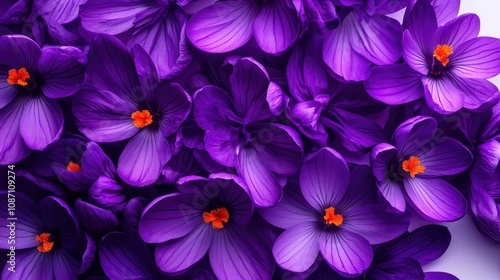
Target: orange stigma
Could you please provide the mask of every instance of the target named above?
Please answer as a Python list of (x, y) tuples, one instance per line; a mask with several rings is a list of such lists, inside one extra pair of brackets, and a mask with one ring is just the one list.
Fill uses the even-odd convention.
[(229, 213), (225, 207), (222, 207), (215, 210), (211, 210), (210, 212), (204, 212), (203, 215), (203, 219), (205, 223), (212, 223), (212, 227), (215, 229), (222, 229), (224, 226), (222, 222), (227, 223), (229, 219)]
[(445, 44), (443, 45), (438, 45), (435, 50), (433, 54), (433, 56), (437, 58), (442, 64), (444, 66), (446, 66), (449, 62), (450, 61), (448, 57), (450, 55), (453, 53), (453, 47)]
[(150, 110), (144, 110), (140, 111), (136, 111), (131, 115), (132, 119), (134, 119), (133, 123), (135, 127), (140, 128), (144, 128), (144, 127), (153, 123), (153, 118), (149, 111)]
[(27, 70), (24, 67), (19, 69), (19, 71), (15, 70), (14, 68), (8, 71), (8, 75), (7, 82), (12, 85), (18, 85), (25, 86), (28, 84), (26, 80), (31, 78)]
[(326, 215), (324, 217), (326, 224), (329, 225), (333, 224), (337, 226), (340, 226), (343, 222), (343, 216), (340, 214), (335, 214), (335, 209), (334, 207), (330, 207), (325, 209), (325, 213)]
[(415, 175), (419, 173), (424, 173), (425, 169), (425, 166), (421, 165), (420, 164), (420, 160), (419, 158), (415, 156), (411, 156), (408, 160), (406, 160), (402, 163), (402, 167), (404, 171), (409, 172), (411, 177), (415, 179)]
[(71, 172), (81, 172), (82, 170), (79, 164), (75, 163), (71, 161), (70, 161), (68, 165), (67, 166), (67, 170)]
[(54, 246), (54, 242), (49, 241), (49, 239), (51, 235), (50, 233), (43, 233), (41, 234), (36, 236), (35, 239), (37, 242), (41, 242), (42, 243), (37, 246), (38, 251), (41, 252), (46, 253), (52, 250), (53, 246)]

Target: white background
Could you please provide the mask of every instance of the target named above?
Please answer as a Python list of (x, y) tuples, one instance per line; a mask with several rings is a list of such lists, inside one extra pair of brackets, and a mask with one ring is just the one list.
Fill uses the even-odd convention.
[[(424, 266), (424, 271), (445, 271), (453, 274), (463, 280), (500, 280), (500, 246), (489, 241), (482, 236), (477, 230), (470, 214), (456, 222), (442, 224), (448, 227), (452, 235), (452, 240), (448, 250), (441, 258), (436, 261)], [(481, 27), (480, 36), (487, 36), (500, 38), (500, 0), (462, 0), (461, 5), (460, 14), (469, 13), (475, 13), (481, 18)], [(412, 228), (427, 223), (419, 219), (419, 221), (413, 221)], [(500, 88), (500, 75), (491, 80)]]

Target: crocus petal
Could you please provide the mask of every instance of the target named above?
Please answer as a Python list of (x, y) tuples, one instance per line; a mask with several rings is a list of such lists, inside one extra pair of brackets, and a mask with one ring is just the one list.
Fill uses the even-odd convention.
[(459, 278), (449, 273), (445, 272), (425, 272), (424, 277), (425, 280), (459, 280)]
[[(307, 202), (303, 197), (298, 186), (286, 186), (283, 197), (278, 204), (272, 207), (258, 209), (261, 216), (274, 226), (286, 229), (296, 225), (302, 226), (302, 224), (316, 221), (318, 212), (309, 206), (308, 206)], [(289, 214), (293, 212), (293, 216)]]
[(387, 178), (386, 178), (381, 181), (376, 183), (381, 193), (384, 197), (390, 204), (390, 205), (396, 209), (400, 212), (405, 212), (406, 208), (405, 198), (404, 194), (402, 190), (402, 184), (398, 183)]
[(132, 113), (136, 111), (134, 104), (129, 101), (122, 99), (118, 95), (108, 91), (99, 91), (91, 89), (85, 89), (74, 96), (72, 109), (76, 119), (76, 124), (80, 131), (91, 140), (98, 142), (115, 142), (130, 138), (136, 134), (139, 130), (133, 125)]
[(153, 259), (149, 249), (141, 239), (135, 236), (118, 232), (113, 232), (104, 236), (99, 243), (99, 259), (104, 272), (111, 280), (116, 280), (123, 279), (124, 275), (131, 278), (152, 280), (158, 277)]
[(171, 157), (173, 152), (170, 144), (164, 136), (158, 131), (144, 129), (131, 139), (127, 144), (118, 161), (117, 173), (122, 179), (130, 185), (141, 187), (154, 183), (160, 176), (162, 168), (168, 161)]
[(204, 9), (193, 15), (187, 25), (187, 36), (194, 46), (204, 51), (212, 53), (222, 53), (234, 50), (242, 46), (250, 40), (253, 36), (252, 29), (252, 25), (258, 12), (258, 7), (254, 3), (245, 1), (231, 1), (227, 2), (218, 2)]
[(97, 0), (88, 0), (86, 4), (81, 7), (80, 15), (83, 27), (92, 32), (101, 33), (105, 33), (113, 35), (119, 34), (132, 28), (136, 19), (136, 15), (150, 8), (150, 1), (124, 0), (112, 0), (104, 2)]
[[(148, 20), (148, 24), (144, 24), (136, 28), (128, 41), (127, 46), (131, 47), (137, 44), (141, 45), (150, 56), (155, 65), (158, 70), (160, 77), (170, 77), (177, 74), (188, 65), (191, 59), (188, 52), (185, 31), (186, 17), (181, 9), (174, 6), (167, 12), (162, 12), (161, 7), (155, 12), (148, 11), (144, 13), (150, 13), (149, 18), (139, 20), (142, 22)], [(165, 16), (158, 18), (158, 15), (165, 13)]]
[(323, 59), (333, 72), (348, 81), (362, 81), (368, 79), (370, 75), (370, 61), (353, 50), (350, 43), (351, 34), (354, 26), (356, 25), (356, 20), (352, 14), (352, 13), (347, 16), (339, 27), (331, 32), (326, 38), (323, 43)]
[(421, 47), (413, 37), (410, 31), (406, 30), (403, 34), (403, 57), (406, 63), (415, 71), (422, 75), (426, 75), (429, 73), (428, 60), (427, 54)]
[(317, 227), (316, 223), (312, 222), (307, 222), (303, 223), (300, 223), (285, 230), (276, 240), (273, 247), (273, 254), (277, 263), (283, 268), (295, 272), (304, 272), (312, 266), (319, 253), (319, 249), (318, 242), (321, 231)]
[(205, 143), (205, 150), (209, 153), (213, 160), (222, 165), (229, 167), (233, 167), (237, 165), (237, 148), (241, 141), (239, 138), (239, 135), (237, 131), (223, 130), (211, 130), (206, 132), (204, 137)]
[(427, 103), (432, 109), (439, 113), (446, 114), (453, 113), (459, 110), (463, 107), (464, 103), (464, 94), (461, 90), (457, 88), (454, 81), (448, 77), (444, 77), (440, 79), (435, 79), (428, 77), (424, 77), (422, 81), (424, 85), (424, 96)]
[(472, 39), (461, 44), (454, 50), (454, 54), (450, 58), (453, 64), (452, 73), (460, 77), (467, 78), (481, 78), (485, 79), (494, 77), (500, 73), (500, 39), (488, 37), (480, 37)]
[(7, 105), (15, 98), (19, 91), (19, 89), (16, 85), (12, 85), (7, 82), (8, 76), (8, 69), (4, 67), (0, 66), (0, 109), (1, 109)]
[(482, 186), (487, 183), (493, 178), (496, 171), (499, 165), (500, 161), (500, 142), (494, 139), (491, 139), (480, 145), (477, 149), (475, 160), (471, 171), (470, 178), (475, 185)]
[(102, 208), (110, 210), (114, 212), (122, 211), (125, 205), (126, 201), (126, 196), (123, 192), (124, 188), (113, 179), (105, 176), (99, 176), (95, 181), (88, 190), (89, 201), (93, 204)]
[[(263, 50), (268, 53), (275, 54), (280, 54), (286, 51), (297, 39), (300, 31), (301, 23), (292, 1), (288, 0), (282, 1), (268, 1), (262, 6), (253, 24), (253, 32), (258, 45)], [(274, 38), (271, 40), (268, 38)]]
[(150, 243), (159, 243), (182, 237), (193, 231), (202, 221), (202, 211), (197, 209), (193, 205), (193, 196), (188, 194), (180, 194), (176, 193), (163, 196), (158, 198), (149, 204), (144, 210), (143, 215), (139, 224), (139, 234), (144, 241)]
[(339, 228), (339, 230), (332, 232), (323, 231), (320, 235), (318, 244), (321, 253), (327, 263), (343, 276), (350, 277), (356, 276), (362, 274), (370, 265), (373, 258), (373, 251), (368, 241), (356, 233), (347, 231)]
[(397, 20), (381, 15), (374, 15), (370, 17), (355, 12), (351, 14), (357, 19), (353, 21), (355, 23), (353, 32), (356, 34), (351, 39), (351, 45), (354, 50), (372, 62), (378, 65), (382, 65), (395, 63), (401, 57), (402, 43), (402, 29), (400, 24)]
[(450, 21), (456, 18), (459, 12), (460, 6), (460, 0), (431, 0), (431, 2), (433, 6), (436, 13), (437, 21), (439, 26), (441, 26)]
[(426, 167), (423, 174), (418, 174), (422, 177), (432, 177), (458, 174), (466, 170), (472, 164), (473, 157), (470, 151), (457, 140), (449, 138), (445, 138), (436, 143), (427, 145), (418, 150), (415, 154), (420, 160), (421, 164)]
[(430, 117), (420, 116), (416, 116), (405, 121), (399, 125), (394, 133), (393, 137), (393, 141), (395, 146), (398, 150), (398, 155), (402, 155), (404, 157), (409, 157), (415, 151), (426, 144), (433, 139), (435, 132), (436, 134), (437, 124), (436, 120)]
[[(498, 212), (498, 207), (493, 197), (484, 188), (473, 185), (469, 196), (470, 207), (474, 218), (474, 220), (478, 229), (484, 237), (496, 243), (500, 241), (499, 231), (500, 227)], [(500, 189), (500, 187), (497, 182), (497, 189)]]
[(58, 238), (61, 247), (68, 250), (74, 249), (78, 244), (80, 240), (80, 228), (75, 214), (69, 205), (61, 199), (50, 196), (42, 199), (39, 203), (39, 209), (38, 211), (43, 220), (45, 226), (44, 230), (57, 232), (59, 233)]
[(443, 26), (438, 28), (436, 32), (436, 36), (439, 44), (446, 44), (450, 46), (457, 46), (464, 42), (477, 37), (479, 33), (480, 25), (479, 17), (475, 14), (466, 14), (458, 17), (459, 18), (454, 19)]
[(496, 99), (498, 94), (498, 89), (496, 85), (489, 81), (485, 79), (472, 79), (456, 77), (452, 77), (455, 87), (464, 94), (464, 108), (470, 109), (474, 110), (491, 101)]
[(245, 123), (250, 123), (268, 119), (271, 115), (266, 97), (267, 89), (269, 82), (269, 78), (266, 71), (263, 66), (252, 58), (241, 58), (233, 66), (233, 71), (229, 78), (230, 85), (232, 90), (232, 102), (236, 115), (243, 117)]
[(375, 280), (394, 279), (421, 279), (424, 277), (424, 273), (420, 265), (416, 260), (410, 259), (394, 259), (386, 262), (374, 264), (367, 272), (366, 275), (367, 278)]
[(367, 92), (374, 98), (387, 104), (394, 105), (404, 104), (418, 99), (424, 96), (424, 89), (421, 80), (422, 74), (415, 71), (406, 64), (396, 63), (398, 64), (373, 67), (372, 69), (372, 73), (369, 79), (363, 82)]
[(36, 13), (41, 15), (45, 18), (50, 19), (56, 21), (61, 24), (65, 24), (70, 22), (74, 20), (78, 17), (79, 7), (80, 5), (85, 4), (88, 0), (69, 0), (64, 2), (64, 5), (61, 5), (60, 1), (56, 0), (41, 1), (35, 0), (33, 5), (33, 9)]
[(224, 280), (241, 279), (270, 279), (274, 268), (274, 261), (271, 252), (263, 244), (262, 240), (258, 240), (256, 236), (252, 234), (247, 228), (240, 226), (228, 226), (227, 230), (222, 230), (215, 233), (213, 242), (209, 250), (209, 255), (210, 263), (214, 272), (218, 279)]
[(337, 205), (346, 192), (349, 180), (349, 170), (346, 163), (341, 155), (332, 149), (328, 148), (322, 148), (322, 149), (306, 158), (301, 166), (299, 181), (301, 190), (307, 202), (317, 210), (323, 213), (325, 208)]
[(154, 99), (160, 104), (159, 112), (161, 115), (161, 121), (160, 128), (163, 135), (167, 137), (176, 132), (179, 128), (181, 124), (187, 117), (191, 109), (191, 98), (179, 84), (173, 83), (162, 83), (154, 97), (149, 97)]
[(121, 218), (121, 227), (124, 232), (132, 234), (138, 236), (138, 228), (142, 213), (149, 201), (148, 199), (140, 197), (134, 197), (128, 201), (123, 210)]
[[(185, 236), (178, 239), (168, 241), (157, 246), (155, 250), (155, 261), (159, 268), (165, 273), (173, 273), (185, 270), (190, 267), (204, 257), (211, 245), (214, 234), (214, 230), (210, 225), (206, 224), (200, 223), (196, 228)], [(199, 219), (202, 219), (200, 215)]]
[(281, 199), (283, 192), (278, 179), (263, 161), (254, 147), (250, 147), (240, 149), (237, 153), (238, 158), (236, 166), (239, 174), (246, 181), (246, 189), (248, 193), (252, 198), (256, 206), (263, 207), (269, 207), (274, 205)]
[[(29, 249), (16, 251), (16, 266), (15, 268), (16, 272), (8, 271), (9, 265), (5, 265), (2, 274), (2, 279), (6, 279), (21, 280), (33, 278), (39, 279), (43, 279), (46, 277), (50, 277), (50, 279), (54, 279), (54, 273), (52, 268), (53, 262), (53, 257), (48, 254), (42, 254), (35, 248), (31, 248)], [(76, 280), (76, 273), (72, 275)], [(67, 277), (70, 275), (64, 275)]]
[(328, 0), (305, 0), (303, 2), (304, 10), (309, 19), (321, 30), (324, 31), (329, 27), (326, 26), (331, 26), (335, 21), (338, 17), (334, 4)]
[(89, 230), (96, 233), (107, 233), (118, 228), (119, 224), (119, 220), (111, 211), (104, 209), (98, 207), (89, 203), (85, 202), (80, 199), (77, 199), (74, 206), (75, 213), (79, 219), (82, 225)]
[(0, 142), (0, 165), (7, 165), (16, 162), (28, 156), (31, 151), (25, 143), (20, 133), (19, 128), (21, 125), (21, 120), (24, 115), (24, 108), (29, 98), (18, 98), (15, 99), (8, 105), (0, 110), (0, 117), (3, 121), (0, 124), (0, 134), (4, 136)]
[(434, 34), (438, 26), (437, 23), (436, 14), (433, 7), (429, 1), (417, 1), (413, 7), (406, 22), (406, 27), (410, 32), (413, 38), (423, 52), (428, 54), (432, 53), (435, 47), (432, 43), (432, 36), (429, 36), (429, 34)]
[(420, 178), (417, 177), (413, 178), (405, 179), (404, 183), (406, 192), (411, 203), (415, 206), (415, 210), (419, 211), (423, 217), (433, 221), (454, 221), (464, 216), (467, 208), (467, 204), (465, 199), (461, 193), (453, 186), (444, 180), (437, 178)]
[(370, 160), (371, 165), (375, 178), (379, 181), (381, 181), (388, 177), (388, 173), (390, 169), (392, 162), (396, 159), (397, 151), (395, 147), (389, 144), (385, 143), (381, 143), (376, 146), (372, 149)]
[(124, 44), (116, 38), (112, 36), (100, 34), (96, 37), (92, 43), (89, 55), (89, 64), (87, 72), (94, 86), (100, 91), (106, 90), (114, 93), (122, 99), (135, 103), (142, 101), (144, 98), (142, 90), (132, 57)]
[[(38, 206), (28, 197), (22, 193), (16, 193), (15, 196), (16, 203), (23, 206), (16, 209), (15, 216), (18, 220), (14, 221), (15, 233), (15, 246), (17, 250), (36, 247), (39, 243), (35, 241), (35, 236), (41, 234), (43, 229), (43, 223), (40, 216), (38, 214)], [(7, 207), (2, 207), (0, 210), (0, 216), (5, 222), (7, 224), (0, 228), (0, 236), (2, 240), (0, 243), (0, 248), (5, 249), (9, 249), (12, 244), (8, 244), (11, 229), (7, 226), (11, 223), (7, 220), (10, 216)], [(5, 206), (9, 204), (8, 199), (9, 197), (7, 191), (2, 191), (1, 194), (0, 200)]]
[(451, 235), (449, 231), (446, 227), (438, 225), (427, 225), (416, 229), (396, 243), (387, 247), (382, 247), (376, 252), (385, 258), (392, 259), (401, 259), (410, 258), (418, 261), (420, 265), (424, 265), (441, 257), (447, 249), (451, 241)]
[(44, 49), (38, 63), (38, 71), (44, 82), (41, 86), (43, 93), (50, 98), (60, 98), (70, 96), (79, 90), (82, 86), (85, 80), (85, 61), (81, 61), (85, 58), (85, 54), (77, 48), (71, 47), (61, 47), (57, 48), (52, 48)]
[(233, 111), (233, 106), (231, 102), (231, 98), (229, 94), (221, 89), (210, 85), (202, 88), (194, 94), (193, 109), (194, 117), (198, 126), (204, 130), (212, 130), (221, 127), (227, 127), (232, 122), (238, 119)]
[(34, 41), (27, 37), (22, 35), (6, 35), (0, 37), (0, 53), (5, 54), (1, 56), (0, 61), (0, 65), (4, 65), (11, 68), (7, 69), (2, 69), (7, 71), (13, 68), (18, 69), (25, 67), (32, 75), (36, 69), (37, 63), (39, 58), (41, 54), (41, 50), (39, 46)]
[(113, 163), (110, 158), (106, 155), (99, 145), (93, 142), (88, 142), (86, 145), (86, 149), (82, 156), (81, 161), (81, 167), (86, 169), (85, 170), (86, 175), (94, 180), (98, 178), (101, 175), (113, 176), (115, 173), (115, 168)]
[(49, 145), (58, 140), (62, 133), (64, 120), (62, 111), (57, 101), (41, 96), (27, 99), (20, 122), (24, 124), (20, 126), (20, 133), (28, 147), (35, 150), (44, 150)]

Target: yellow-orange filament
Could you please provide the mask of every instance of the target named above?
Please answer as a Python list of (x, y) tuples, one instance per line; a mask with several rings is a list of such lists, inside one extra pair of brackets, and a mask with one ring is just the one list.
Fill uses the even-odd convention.
[(143, 128), (153, 123), (153, 118), (149, 111), (150, 110), (144, 110), (140, 111), (136, 111), (133, 113), (132, 113), (131, 117), (134, 121), (133, 122), (134, 126), (138, 128)]
[(50, 233), (43, 233), (41, 234), (36, 236), (35, 239), (37, 242), (41, 242), (42, 243), (37, 246), (38, 251), (41, 252), (46, 253), (52, 250), (53, 246), (54, 246), (54, 242), (49, 241), (49, 239), (51, 235)]
[(227, 223), (229, 219), (229, 213), (225, 207), (221, 207), (221, 208), (216, 209), (209, 212), (204, 212), (203, 215), (203, 219), (205, 223), (212, 223), (212, 227), (215, 229), (222, 229), (224, 226), (222, 222)]
[(420, 173), (424, 173), (425, 169), (425, 166), (419, 164), (421, 163), (419, 158), (415, 156), (411, 156), (408, 160), (406, 160), (402, 163), (402, 167), (404, 171), (409, 172), (411, 177), (415, 179), (415, 175)]
[(334, 207), (330, 207), (325, 209), (325, 217), (324, 215), (325, 223), (328, 225), (333, 224), (337, 226), (340, 226), (343, 222), (343, 216), (340, 214), (335, 214), (335, 209)]
[(71, 161), (70, 161), (68, 165), (67, 166), (67, 170), (71, 172), (81, 172), (82, 170), (79, 164), (75, 163)]
[(433, 56), (437, 58), (442, 64), (444, 66), (446, 66), (450, 61), (448, 57), (450, 55), (453, 53), (453, 47), (445, 44), (443, 45), (438, 45), (435, 50), (433, 54)]
[(24, 86), (28, 85), (27, 80), (31, 78), (27, 70), (23, 67), (18, 70), (14, 69), (14, 68), (8, 71), (8, 75), (7, 82), (12, 85), (19, 85)]

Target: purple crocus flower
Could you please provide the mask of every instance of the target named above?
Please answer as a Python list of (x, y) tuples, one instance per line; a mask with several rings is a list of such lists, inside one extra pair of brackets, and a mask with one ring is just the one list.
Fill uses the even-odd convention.
[[(2, 279), (11, 279), (15, 280), (28, 279), (78, 279), (77, 275), (83, 273), (90, 267), (96, 250), (94, 242), (91, 237), (81, 230), (74, 213), (65, 202), (55, 197), (45, 197), (37, 204), (22, 193), (16, 192), (16, 203), (23, 208), (16, 209), (15, 234), (15, 244), (8, 244), (10, 229), (4, 226), (0, 228), (0, 235), (2, 239), (0, 245), (2, 249), (10, 249), (11, 246), (15, 246), (16, 272), (8, 271), (8, 264), (3, 268)], [(10, 216), (5, 206), (0, 209), (0, 216), (5, 224), (10, 224), (7, 220)], [(7, 191), (1, 191), (0, 203), (7, 204)]]
[[(136, 69), (133, 59), (123, 44), (114, 37), (107, 35), (99, 35), (92, 44), (89, 56), (89, 65), (88, 74), (94, 87), (90, 87), (83, 90), (74, 98), (73, 110), (78, 128), (91, 140), (97, 142), (115, 142), (131, 138), (118, 159), (117, 173), (128, 184), (141, 187), (154, 183), (160, 175), (162, 168), (172, 156), (174, 152), (173, 144), (169, 143), (166, 137), (173, 135), (188, 115), (191, 107), (191, 97), (176, 83), (160, 82), (154, 66), (148, 56), (140, 48), (136, 48), (140, 54)], [(141, 81), (137, 72), (141, 73)]]
[(253, 231), (246, 225), (252, 216), (253, 210), (252, 201), (243, 188), (244, 182), (239, 178), (229, 174), (213, 174), (207, 179), (196, 176), (190, 176), (179, 179), (178, 188), (181, 192), (170, 194), (157, 198), (147, 206), (143, 213), (139, 226), (139, 234), (145, 242), (158, 244), (155, 250), (155, 258), (157, 266), (165, 273), (172, 274), (181, 272), (191, 267), (205, 256), (208, 251), (211, 266), (218, 279), (271, 279), (274, 267), (274, 262), (270, 251), (265, 245), (259, 232)]
[(0, 85), (0, 130), (2, 137), (0, 145), (0, 164), (4, 165), (20, 161), (26, 157), (33, 150), (42, 150), (59, 139), (62, 133), (64, 120), (62, 111), (56, 99), (70, 96), (80, 89), (85, 80), (85, 56), (79, 49), (72, 47), (49, 47), (42, 50), (35, 42), (25, 36), (17, 35), (7, 35), (0, 37)]
[(365, 277), (367, 279), (424, 279), (424, 273), (421, 266), (426, 264), (439, 258), (446, 252), (451, 240), (451, 235), (446, 227), (437, 225), (427, 225), (414, 230), (410, 233), (406, 233), (396, 239), (382, 245), (375, 249), (374, 254), (374, 260)]
[(159, 0), (112, 0), (108, 1), (94, 0), (89, 0), (81, 8), (80, 14), (82, 26), (91, 32), (117, 35), (128, 31), (125, 42), (131, 48), (138, 44), (149, 54), (161, 78), (171, 77), (178, 74), (189, 65), (191, 58), (188, 48), (185, 32), (187, 17), (181, 6), (187, 6), (188, 10), (195, 8), (197, 9), (212, 4), (214, 0), (185, 0), (181, 1)]
[(281, 177), (292, 174), (298, 170), (302, 157), (303, 152), (301, 139), (298, 133), (290, 127), (277, 123), (270, 123), (269, 120), (273, 119), (277, 109), (276, 100), (280, 100), (282, 92), (278, 85), (270, 81), (268, 75), (263, 66), (251, 58), (228, 59), (227, 65), (232, 66), (232, 71), (229, 76), (230, 93), (215, 86), (206, 86), (196, 92), (194, 96), (193, 107), (194, 116), (197, 123), (205, 132), (205, 148), (214, 160), (227, 167), (236, 167), (240, 175), (246, 182), (245, 187), (256, 205), (264, 207), (275, 205), (282, 196)]
[(500, 39), (485, 37), (477, 37), (479, 30), (479, 18), (473, 14), (463, 15), (438, 28), (435, 10), (428, 0), (419, 0), (413, 8), (406, 22), (407, 29), (403, 35), (403, 55), (405, 62), (392, 65), (375, 67), (369, 80), (365, 82), (366, 89), (374, 98), (391, 105), (406, 103), (424, 97), (428, 105), (438, 113), (447, 114), (455, 112), (462, 108), (471, 109), (478, 109), (481, 105), (498, 97), (498, 88), (487, 79), (500, 74)]
[(299, 180), (300, 190), (291, 186), (287, 186), (284, 197), (276, 206), (259, 211), (266, 220), (272, 224), (285, 230), (276, 240), (273, 247), (273, 254), (277, 263), (285, 269), (296, 272), (306, 271), (314, 262), (320, 253), (328, 264), (336, 271), (345, 277), (353, 277), (361, 274), (367, 270), (372, 262), (373, 252), (371, 245), (386, 242), (398, 236), (407, 230), (409, 222), (408, 216), (385, 212), (383, 206), (377, 202), (377, 195), (373, 177), (370, 170), (367, 166), (359, 166), (350, 172), (343, 158), (335, 151), (329, 148), (323, 148), (305, 159), (301, 168)]
[(457, 140), (442, 136), (438, 131), (437, 123), (434, 119), (429, 117), (418, 116), (407, 120), (398, 127), (393, 135), (392, 144), (384, 143), (379, 144), (372, 150), (371, 163), (377, 181), (377, 185), (382, 195), (397, 211), (404, 212), (406, 208), (405, 200), (424, 218), (435, 221), (454, 221), (464, 216), (467, 208), (466, 201), (462, 194), (452, 185), (440, 177), (458, 174), (468, 169), (472, 162), (472, 153)]
[(11, 25), (22, 24), (26, 20), (29, 9), (30, 1), (28, 0), (6, 0), (0, 2), (0, 25)]
[(254, 38), (261, 49), (266, 52), (271, 54), (278, 55), (283, 53), (289, 49), (298, 39), (302, 28), (302, 24), (293, 0), (277, 0), (267, 1), (257, 0), (255, 1), (219, 1), (212, 5), (194, 14), (188, 23), (186, 29), (187, 36), (194, 46), (204, 51), (212, 53), (222, 53), (234, 50), (242, 46)]
[(337, 0), (333, 2), (344, 7), (340, 11), (340, 25), (335, 29), (326, 34), (326, 37), (323, 43), (322, 55), (325, 62), (333, 72), (337, 76), (344, 80), (351, 81), (362, 81), (368, 79), (370, 75), (371, 64), (381, 65), (394, 64), (401, 56), (401, 41), (402, 29), (401, 25), (398, 21), (385, 15), (398, 11), (407, 6), (409, 0), (398, 0), (394, 1), (384, 0), (380, 1), (370, 0)]
[(287, 74), (288, 86), (293, 99), (287, 103), (287, 115), (290, 121), (294, 123), (301, 132), (322, 146), (326, 146), (330, 134), (334, 134), (336, 139), (348, 150), (354, 152), (360, 152), (372, 147), (381, 142), (386, 142), (389, 137), (382, 127), (370, 118), (364, 115), (377, 113), (386, 107), (370, 97), (365, 91), (361, 83), (345, 84), (335, 81), (328, 73), (321, 57), (321, 46), (322, 40), (315, 34), (309, 34), (305, 41), (292, 51), (287, 68)]

